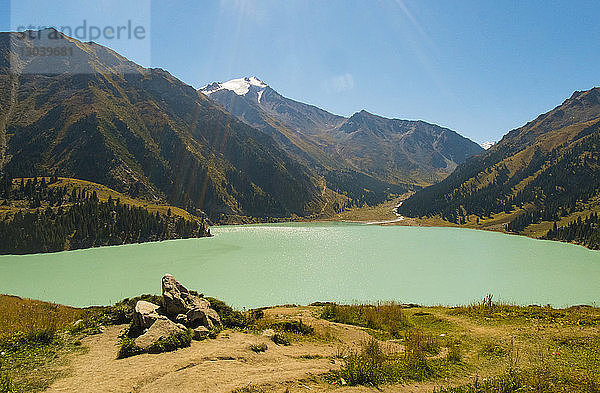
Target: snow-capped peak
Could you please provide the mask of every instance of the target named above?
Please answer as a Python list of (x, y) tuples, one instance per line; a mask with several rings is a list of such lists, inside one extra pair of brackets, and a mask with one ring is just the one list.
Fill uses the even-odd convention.
[(496, 143), (492, 141), (488, 141), (480, 144), (480, 145), (483, 149), (487, 150), (493, 146)]
[(236, 79), (233, 79), (229, 81), (220, 83), (217, 82), (207, 85), (200, 89), (204, 94), (209, 95), (217, 91), (224, 89), (230, 90), (241, 96), (247, 94), (250, 90), (251, 86), (257, 87), (258, 101), (260, 103), (260, 99), (264, 90), (268, 85), (263, 82), (254, 76), (252, 77), (248, 77)]

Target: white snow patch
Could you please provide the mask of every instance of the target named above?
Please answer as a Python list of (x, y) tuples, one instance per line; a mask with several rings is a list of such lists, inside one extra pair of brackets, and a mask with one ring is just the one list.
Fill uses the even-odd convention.
[(263, 82), (254, 76), (252, 77), (240, 78), (221, 83), (215, 83), (207, 85), (200, 89), (204, 94), (209, 95), (217, 91), (225, 89), (232, 91), (238, 95), (242, 96), (247, 94), (249, 91), (251, 86), (259, 87), (258, 94), (258, 101), (260, 102), (263, 90), (268, 86)]
[(488, 141), (480, 144), (481, 147), (486, 150), (492, 147), (497, 142), (492, 141)]

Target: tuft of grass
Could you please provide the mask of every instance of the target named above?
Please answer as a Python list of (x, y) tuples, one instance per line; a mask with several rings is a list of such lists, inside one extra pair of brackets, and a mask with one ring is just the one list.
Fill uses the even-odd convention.
[(404, 331), (413, 326), (403, 311), (402, 306), (394, 302), (386, 302), (373, 305), (345, 305), (329, 304), (324, 307), (320, 317), (330, 321), (359, 326), (371, 329), (381, 330), (387, 333), (394, 338), (401, 338)]
[(263, 343), (259, 343), (261, 344), (254, 344), (250, 345), (249, 349), (256, 353), (265, 352), (268, 348), (267, 344)]
[(192, 329), (187, 329), (184, 331), (175, 333), (165, 338), (162, 338), (155, 342), (145, 351), (137, 346), (135, 343), (135, 339), (125, 334), (121, 336), (120, 347), (117, 355), (117, 359), (121, 359), (145, 353), (150, 353), (155, 354), (173, 351), (182, 348), (189, 347), (191, 344), (193, 333)]
[(205, 298), (210, 302), (211, 306), (218, 314), (224, 327), (229, 328), (236, 328), (243, 329), (251, 327), (257, 321), (264, 317), (264, 313), (262, 309), (252, 310), (245, 313), (235, 310), (224, 302), (218, 299), (211, 297)]
[(496, 358), (503, 357), (507, 355), (507, 350), (500, 345), (488, 342), (483, 344), (479, 352), (479, 355), (485, 358)]
[(179, 332), (172, 334), (168, 337), (160, 339), (154, 343), (148, 348), (148, 352), (153, 354), (173, 351), (181, 348), (190, 347), (193, 335), (193, 331), (190, 329), (186, 329), (185, 331)]
[(273, 330), (289, 333), (293, 333), (303, 335), (311, 335), (315, 333), (315, 331), (313, 327), (309, 325), (304, 324), (301, 320), (297, 321), (285, 321), (275, 322), (270, 325)]
[(462, 363), (462, 354), (459, 342), (453, 342), (448, 345), (448, 353), (447, 353), (445, 358), (448, 362), (453, 363)]
[(286, 334), (278, 332), (274, 334), (271, 338), (274, 343), (278, 345), (288, 346), (291, 345), (290, 340)]
[(135, 344), (135, 339), (130, 337), (121, 337), (121, 344), (117, 355), (117, 359), (121, 359), (141, 354), (144, 351)]
[(381, 347), (378, 341), (373, 338), (364, 343), (360, 352), (353, 352), (344, 358), (344, 363), (339, 371), (331, 371), (326, 378), (333, 383), (341, 382), (350, 385), (378, 385), (386, 383), (393, 383), (411, 381), (422, 381), (441, 376), (447, 368), (447, 361), (443, 359), (428, 359), (426, 355), (427, 349), (427, 340), (423, 338), (421, 333), (415, 332), (406, 335), (405, 344), (405, 351), (401, 353), (386, 353)]

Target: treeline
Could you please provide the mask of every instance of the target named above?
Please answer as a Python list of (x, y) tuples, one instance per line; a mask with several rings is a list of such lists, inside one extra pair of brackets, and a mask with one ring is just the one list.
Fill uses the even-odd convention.
[[(600, 192), (600, 133), (596, 131), (590, 135), (586, 135), (575, 145), (571, 147), (563, 145), (548, 153), (537, 150), (528, 165), (511, 174), (504, 164), (497, 164), (510, 152), (499, 149), (486, 156), (477, 156), (470, 159), (442, 182), (420, 191), (403, 203), (398, 213), (411, 217), (425, 217), (440, 216), (446, 220), (456, 223), (464, 223), (468, 216), (488, 217), (503, 212), (509, 213), (521, 207), (529, 211), (517, 217), (508, 227), (515, 232), (519, 232), (532, 223), (542, 221), (555, 221), (581, 209), (580, 204), (586, 202)], [(466, 180), (489, 177), (489, 183), (479, 189), (476, 185), (480, 182), (470, 183)], [(518, 192), (515, 192), (515, 186), (532, 175), (534, 179)]]
[(572, 222), (564, 226), (558, 227), (555, 221), (552, 229), (546, 234), (545, 239), (577, 243), (596, 250), (600, 249), (600, 220), (597, 213), (593, 213), (583, 220), (581, 216)]
[(24, 212), (20, 210), (13, 214), (5, 215), (0, 223), (0, 254), (21, 254), (60, 251), (110, 245), (115, 245), (181, 238), (201, 237), (209, 235), (208, 226), (202, 220), (188, 220), (168, 214), (150, 213), (146, 208), (126, 205), (110, 197), (106, 202), (99, 201), (95, 191), (90, 193), (84, 190), (67, 192), (66, 188), (57, 187), (52, 189), (47, 186), (53, 181), (31, 179), (16, 186), (12, 186), (12, 179), (3, 178), (0, 182), (0, 196), (22, 197), (34, 206), (43, 202), (46, 207)]

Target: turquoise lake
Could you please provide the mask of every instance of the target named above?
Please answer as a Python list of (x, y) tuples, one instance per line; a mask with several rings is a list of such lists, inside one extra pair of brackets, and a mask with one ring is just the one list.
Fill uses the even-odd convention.
[(307, 304), (315, 301), (368, 302), (391, 300), (429, 305), (450, 305), (470, 303), (491, 292), (495, 299), (521, 304), (550, 304), (557, 306), (600, 303), (600, 252), (573, 245), (483, 231), (447, 228), (428, 228), (338, 223), (294, 223), (212, 227), (213, 237), (79, 250), (58, 253), (0, 257), (0, 292), (76, 306), (104, 305), (144, 293), (159, 293), (162, 274), (171, 273), (187, 287), (224, 300), (240, 309), (279, 304)]

